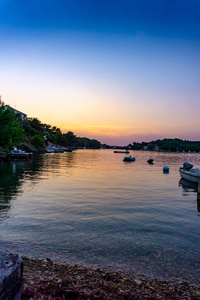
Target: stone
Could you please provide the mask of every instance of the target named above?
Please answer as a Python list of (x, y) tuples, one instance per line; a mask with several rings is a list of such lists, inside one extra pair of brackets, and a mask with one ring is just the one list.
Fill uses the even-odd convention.
[(3, 300), (20, 300), (23, 293), (23, 262), (21, 258), (20, 258), (16, 255), (9, 253), (0, 251), (0, 299)]

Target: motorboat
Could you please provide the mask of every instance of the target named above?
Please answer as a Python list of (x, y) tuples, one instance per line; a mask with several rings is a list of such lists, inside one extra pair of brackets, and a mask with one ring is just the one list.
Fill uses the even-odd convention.
[(66, 147), (63, 148), (64, 152), (73, 152), (73, 150), (69, 148), (64, 148)]
[(125, 156), (127, 157), (124, 157), (123, 161), (135, 161), (135, 157), (129, 156)]
[(49, 153), (63, 153), (64, 151), (62, 147), (58, 147), (51, 145), (52, 146), (48, 146), (46, 149), (46, 152)]
[(180, 175), (182, 178), (187, 180), (193, 182), (197, 183), (200, 182), (200, 170), (199, 168), (193, 169), (194, 168), (190, 169), (187, 169), (183, 167), (179, 169)]
[(20, 155), (25, 154), (25, 151), (18, 149), (15, 147), (12, 148), (14, 149), (9, 152), (12, 154), (17, 154), (19, 155), (22, 154)]
[(54, 147), (56, 146), (49, 146), (46, 148), (46, 152), (49, 153), (55, 153), (56, 148)]
[(8, 160), (12, 159), (16, 159), (20, 158), (18, 159), (31, 158), (33, 155), (32, 151), (31, 153), (29, 153), (24, 151), (16, 148), (15, 146), (13, 149), (14, 150), (11, 150), (9, 154), (6, 155), (5, 159), (9, 159)]

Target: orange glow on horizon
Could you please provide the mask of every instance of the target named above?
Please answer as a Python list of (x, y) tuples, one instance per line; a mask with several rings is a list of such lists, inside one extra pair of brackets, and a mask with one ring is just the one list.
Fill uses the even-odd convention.
[[(123, 126), (125, 127), (119, 126), (100, 125), (92, 126), (85, 126), (87, 125), (79, 127), (77, 126), (70, 126), (70, 129), (65, 127), (61, 128), (61, 131), (64, 133), (71, 131), (77, 136), (80, 137), (87, 137), (99, 140), (104, 143), (104, 138), (107, 140), (119, 139), (124, 140), (125, 138), (128, 142), (129, 139), (132, 144), (134, 137), (138, 137), (138, 138), (146, 135), (147, 134), (145, 130), (145, 129), (129, 127)], [(157, 132), (153, 131), (155, 132), (149, 132), (150, 135), (157, 135)]]

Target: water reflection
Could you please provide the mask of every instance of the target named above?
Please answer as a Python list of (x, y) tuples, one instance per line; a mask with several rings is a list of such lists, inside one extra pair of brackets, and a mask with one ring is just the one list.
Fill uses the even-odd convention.
[(181, 178), (179, 182), (179, 186), (181, 186), (184, 192), (183, 195), (186, 196), (187, 196), (187, 193), (194, 192), (192, 193), (197, 192), (198, 184), (193, 182), (188, 181), (182, 178)]
[(61, 169), (61, 165), (62, 167), (63, 165), (68, 168), (73, 167), (76, 162), (75, 160), (76, 158), (76, 152), (68, 152), (63, 154), (57, 153), (52, 153), (44, 155), (45, 160), (44, 164), (44, 168), (45, 172), (47, 170), (50, 172)]
[(9, 216), (7, 214), (11, 207), (11, 200), (15, 199), (20, 193), (24, 193), (22, 187), (24, 182), (30, 182), (32, 186), (36, 185), (40, 180), (48, 180), (48, 173), (57, 173), (62, 172), (61, 166), (66, 165), (65, 171), (67, 174), (69, 168), (72, 168), (75, 162), (75, 153), (71, 152), (64, 155), (56, 154), (48, 154), (35, 156), (30, 160), (22, 160), (4, 161), (0, 161), (0, 221), (5, 219)]
[(38, 178), (41, 169), (43, 165), (44, 158), (41, 156), (39, 156), (27, 161), (21, 160), (15, 160), (7, 162), (3, 161), (0, 162), (0, 220), (6, 219), (8, 215), (7, 214), (11, 206), (11, 200), (23, 192), (22, 190), (22, 186), (24, 182), (24, 179), (27, 173), (31, 180)]
[(198, 192), (198, 184), (193, 182), (188, 181), (182, 178), (181, 178), (179, 182), (179, 186), (181, 186), (183, 190), (183, 196), (187, 196), (191, 193), (197, 193), (197, 210), (200, 214), (200, 196)]
[(32, 160), (28, 161), (27, 165), (26, 163), (25, 173), (28, 173), (30, 177), (30, 179), (34, 179), (38, 177), (43, 168), (44, 164), (44, 155), (40, 155), (38, 156), (34, 156)]
[(22, 184), (21, 179), (22, 181), (24, 170), (24, 161), (19, 161), (21, 162), (0, 162), (0, 171), (1, 169), (0, 178), (0, 220), (4, 219), (7, 217), (7, 213), (10, 208), (10, 202), (11, 198), (19, 192), (21, 184)]

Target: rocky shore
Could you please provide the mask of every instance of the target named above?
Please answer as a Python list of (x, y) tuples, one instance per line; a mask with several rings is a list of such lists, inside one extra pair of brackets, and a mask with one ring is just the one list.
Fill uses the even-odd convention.
[(151, 279), (141, 275), (130, 275), (108, 270), (100, 269), (95, 269), (77, 266), (78, 265), (71, 266), (68, 264), (59, 264), (54, 262), (49, 259), (43, 260), (23, 257), (24, 265), (24, 293), (21, 300), (34, 299), (48, 299), (52, 300), (71, 299), (81, 300), (84, 299), (105, 299), (109, 300), (120, 299), (126, 300), (147, 299), (193, 299), (200, 299), (200, 287), (183, 280), (178, 280), (168, 281), (156, 279)]

